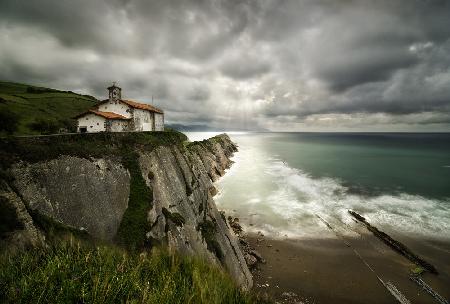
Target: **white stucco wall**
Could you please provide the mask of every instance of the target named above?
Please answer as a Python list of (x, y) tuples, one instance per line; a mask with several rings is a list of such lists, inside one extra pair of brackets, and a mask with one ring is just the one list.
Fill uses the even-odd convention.
[(155, 113), (155, 131), (164, 131), (164, 116), (163, 114)]
[(86, 127), (88, 133), (95, 132), (100, 132), (105, 131), (105, 118), (92, 114), (87, 114), (77, 119), (79, 120), (78, 121), (78, 126), (77, 131), (80, 132), (80, 127)]
[(98, 110), (104, 112), (112, 112), (123, 116), (127, 118), (131, 118), (131, 113), (130, 108), (129, 106), (121, 102), (119, 102), (109, 101), (98, 106)]
[(110, 120), (111, 127), (110, 131), (113, 132), (119, 132), (128, 131), (128, 128), (129, 120)]
[(145, 110), (137, 109), (135, 108), (133, 112), (133, 116), (135, 128), (135, 131), (152, 131), (152, 119), (151, 112)]

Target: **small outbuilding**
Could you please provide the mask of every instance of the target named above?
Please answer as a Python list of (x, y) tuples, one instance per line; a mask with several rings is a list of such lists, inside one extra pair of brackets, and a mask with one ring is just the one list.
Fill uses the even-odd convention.
[(100, 102), (93, 108), (76, 116), (77, 122), (77, 132), (81, 133), (104, 132), (144, 131), (164, 131), (164, 111), (149, 104), (128, 100), (122, 99), (121, 94), (122, 89), (114, 84), (108, 88), (109, 94), (109, 98)]

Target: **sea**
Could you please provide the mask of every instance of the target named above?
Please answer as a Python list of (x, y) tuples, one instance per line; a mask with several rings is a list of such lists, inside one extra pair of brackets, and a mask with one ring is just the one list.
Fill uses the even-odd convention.
[[(333, 234), (327, 233), (321, 218), (340, 223), (344, 226), (353, 220), (347, 210), (353, 210), (361, 214), (373, 225), (386, 232), (405, 235), (415, 238), (424, 238), (450, 242), (450, 133), (282, 133), (226, 132), (239, 147), (233, 158), (234, 163), (224, 176), (215, 184), (219, 191), (215, 199), (218, 208), (230, 215), (238, 217), (247, 232), (259, 232), (274, 238), (325, 238)], [(186, 132), (191, 141), (201, 140), (220, 134), (216, 132)]]

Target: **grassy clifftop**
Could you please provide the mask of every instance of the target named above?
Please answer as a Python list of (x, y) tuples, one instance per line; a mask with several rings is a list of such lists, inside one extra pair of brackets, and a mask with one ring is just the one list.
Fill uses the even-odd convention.
[(49, 120), (55, 123), (60, 127), (68, 127), (72, 123), (71, 118), (76, 115), (92, 107), (97, 101), (94, 97), (87, 95), (82, 95), (67, 91), (63, 91), (24, 84), (0, 81), (0, 112), (4, 113), (7, 111), (18, 117), (18, 129), (13, 133), (17, 135), (36, 134), (40, 133), (29, 126), (40, 120)]
[(121, 156), (126, 148), (135, 148), (149, 150), (162, 145), (167, 145), (182, 146), (187, 139), (186, 135), (177, 131), (165, 131), (163, 132), (130, 132), (110, 133), (106, 132), (96, 133), (74, 134), (65, 134), (50, 136), (26, 137), (16, 137), (0, 139), (0, 160), (2, 165), (9, 165), (20, 160), (31, 162), (43, 161), (56, 158), (60, 155), (67, 155), (88, 158), (92, 157), (115, 156)]
[(109, 156), (117, 158), (131, 173), (129, 204), (117, 236), (117, 244), (104, 245), (88, 238), (84, 242), (72, 238), (60, 240), (58, 232), (54, 238), (52, 231), (66, 233), (64, 229), (51, 226), (55, 223), (31, 214), (35, 224), (46, 233), (49, 246), (15, 253), (3, 252), (0, 248), (0, 303), (45, 303), (49, 301), (61, 303), (268, 303), (250, 292), (245, 292), (239, 289), (228, 274), (217, 266), (194, 257), (185, 257), (156, 248), (150, 250), (143, 245), (146, 230), (143, 226), (148, 225), (147, 214), (152, 202), (152, 195), (143, 178), (138, 163), (138, 150), (149, 151), (161, 145), (185, 147), (186, 135), (175, 131), (166, 132), (116, 133), (79, 134), (39, 137), (10, 138), (0, 139), (0, 180), (8, 180), (9, 166), (17, 161), (36, 162), (53, 159), (61, 155), (69, 155), (88, 158)]
[(137, 254), (127, 252), (115, 247), (102, 245), (95, 246), (70, 239), (45, 248), (14, 254), (4, 253), (0, 255), (0, 303), (45, 303), (49, 301), (57, 303), (206, 303), (261, 303), (259, 299), (237, 288), (229, 276), (222, 270), (201, 260), (189, 257), (184, 257), (159, 250)]

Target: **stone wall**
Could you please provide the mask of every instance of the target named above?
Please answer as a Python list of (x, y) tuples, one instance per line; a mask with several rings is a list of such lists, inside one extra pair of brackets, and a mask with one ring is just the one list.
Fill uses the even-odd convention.
[(153, 124), (151, 112), (150, 112), (146, 110), (138, 109), (134, 108), (133, 111), (134, 129), (135, 127), (134, 131), (152, 131), (152, 126)]
[(164, 114), (156, 113), (154, 114), (155, 120), (155, 131), (164, 131)]

